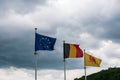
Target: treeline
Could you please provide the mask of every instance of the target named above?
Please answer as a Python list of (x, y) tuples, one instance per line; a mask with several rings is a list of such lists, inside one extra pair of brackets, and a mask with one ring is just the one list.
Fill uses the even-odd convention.
[[(92, 74), (87, 76), (87, 80), (120, 80), (120, 68), (108, 68), (107, 70), (103, 70), (97, 73)], [(73, 80), (85, 80), (85, 76), (80, 77), (82, 78), (76, 78)]]

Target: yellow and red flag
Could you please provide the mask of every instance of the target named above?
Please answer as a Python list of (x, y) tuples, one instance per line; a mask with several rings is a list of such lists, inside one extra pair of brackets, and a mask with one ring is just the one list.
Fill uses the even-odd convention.
[(84, 66), (89, 66), (100, 67), (101, 62), (102, 60), (93, 56), (88, 54), (89, 53), (84, 52)]

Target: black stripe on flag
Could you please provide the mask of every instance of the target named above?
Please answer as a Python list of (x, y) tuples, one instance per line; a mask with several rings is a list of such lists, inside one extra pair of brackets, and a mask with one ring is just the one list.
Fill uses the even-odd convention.
[(66, 43), (64, 43), (64, 58), (69, 58), (69, 53), (70, 55), (69, 51), (70, 53), (70, 45)]

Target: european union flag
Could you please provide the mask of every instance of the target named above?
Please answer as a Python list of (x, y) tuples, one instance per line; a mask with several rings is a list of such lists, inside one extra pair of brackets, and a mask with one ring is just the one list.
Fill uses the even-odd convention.
[(35, 51), (42, 50), (54, 50), (54, 46), (56, 41), (56, 38), (49, 37), (47, 36), (41, 35), (37, 33), (35, 33)]

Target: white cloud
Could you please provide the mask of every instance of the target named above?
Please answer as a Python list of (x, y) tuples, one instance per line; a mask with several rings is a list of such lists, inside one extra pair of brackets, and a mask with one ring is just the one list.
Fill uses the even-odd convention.
[(29, 73), (31, 71), (29, 70), (23, 69), (19, 69), (12, 67), (11, 68), (5, 69), (0, 69), (0, 76), (1, 74), (0, 80), (17, 80), (15, 79), (20, 80), (22, 79), (23, 80), (32, 80), (33, 79), (33, 75)]
[[(4, 26), (10, 25), (11, 29), (13, 26), (18, 28), (22, 28), (26, 29), (27, 26), (27, 29), (32, 28), (34, 28), (36, 26), (40, 28), (40, 29), (45, 31), (46, 30), (48, 31), (54, 28), (61, 27), (69, 26), (70, 27), (71, 23), (74, 27), (78, 26), (81, 27), (85, 26), (82, 24), (84, 24), (95, 19), (96, 21), (97, 19), (103, 21), (107, 19), (112, 19), (110, 18), (116, 16), (118, 9), (119, 9), (117, 3), (118, 5), (118, 1), (116, 0), (109, 0), (109, 2), (106, 0), (107, 1), (102, 0), (98, 1), (94, 0), (60, 0), (48, 0), (45, 5), (39, 5), (35, 6), (35, 7), (31, 12), (24, 14), (18, 13), (13, 9), (9, 9), (7, 15), (4, 15), (7, 17), (3, 17), (1, 20), (1, 24), (4, 24)], [(90, 27), (89, 25), (88, 27)], [(60, 26), (61, 25), (63, 26)]]
[[(23, 28), (23, 25), (25, 29), (25, 26), (30, 26), (30, 25), (33, 25), (33, 23), (29, 16), (16, 13), (15, 11), (11, 9), (11, 10), (9, 10), (9, 12), (8, 12), (9, 14), (8, 15), (0, 19), (1, 22), (0, 23), (1, 26), (6, 26), (7, 28), (9, 28), (9, 29), (11, 28), (14, 29), (15, 28), (15, 29), (17, 28), (20, 29), (20, 28)], [(9, 27), (8, 25), (10, 25)], [(13, 28), (12, 27), (13, 27)]]
[[(82, 41), (80, 42), (85, 44), (82, 44), (83, 48), (86, 49), (90, 49), (91, 47), (95, 48), (99, 48), (98, 47), (100, 43), (101, 42), (92, 35), (92, 34), (87, 33), (83, 33), (79, 35), (79, 39)], [(95, 44), (96, 43), (98, 44)]]
[(107, 40), (109, 41), (101, 41), (101, 43), (99, 44), (101, 44), (100, 48), (96, 49), (92, 50), (94, 49), (88, 50), (92, 53), (94, 53), (92, 54), (102, 59), (102, 65), (100, 66), (105, 67), (113, 67), (118, 66), (119, 67), (120, 66), (120, 62), (118, 61), (120, 61), (120, 57), (119, 53), (120, 49), (119, 50), (120, 45), (111, 41), (112, 40)]
[[(34, 80), (34, 70), (24, 69), (17, 68), (13, 67), (7, 69), (1, 68), (0, 71), (0, 77), (1, 75), (0, 80), (17, 80), (15, 79), (20, 80)], [(46, 80), (44, 79), (49, 80), (47, 79), (52, 80), (60, 80), (64, 79), (64, 75), (63, 77), (64, 73), (64, 71), (60, 70), (38, 70), (38, 77), (37, 75), (38, 79), (39, 80), (39, 79), (42, 80)], [(75, 70), (67, 70), (66, 73), (66, 79), (73, 80), (76, 78), (80, 78), (80, 77), (84, 76), (84, 70), (82, 69), (77, 69)], [(102, 68), (87, 68), (87, 75), (100, 71)]]
[[(116, 31), (115, 30), (119, 30), (119, 28), (118, 28), (114, 27), (117, 25), (112, 24), (113, 27), (106, 26), (108, 25), (114, 23), (114, 19), (116, 19), (116, 17), (119, 17), (120, 10), (119, 6), (119, 0), (99, 0), (101, 1), (93, 0), (49, 0), (46, 4), (41, 6), (41, 5), (34, 6), (34, 9), (28, 13), (23, 14), (19, 13), (13, 8), (8, 9), (8, 13), (7, 13), (2, 17), (0, 19), (0, 25), (1, 31), (4, 31), (9, 34), (6, 35), (11, 37), (9, 33), (12, 33), (13, 36), (15, 36), (17, 32), (17, 35), (19, 38), (18, 33), (18, 32), (21, 33), (25, 32), (22, 30), (27, 30), (32, 29), (32, 31), (34, 27), (38, 27), (40, 31), (40, 33), (45, 32), (48, 36), (50, 32), (51, 33), (60, 40), (57, 40), (60, 42), (57, 42), (62, 44), (62, 40), (66, 40), (66, 42), (76, 43), (80, 43), (81, 47), (89, 51), (95, 55), (96, 56), (102, 58), (102, 67), (116, 66), (120, 66), (120, 61), (119, 63), (120, 57), (119, 56), (120, 51), (119, 46), (120, 48), (120, 44), (113, 41), (107, 38), (104, 39), (104, 36), (110, 34), (103, 34), (106, 32), (110, 29), (114, 30), (113, 32), (110, 33), (116, 33)], [(47, 79), (48, 76), (51, 80), (52, 80), (54, 74), (50, 74), (42, 77)], [(59, 45), (61, 46), (56, 45), (59, 51), (58, 50), (59, 53), (57, 54), (61, 54), (60, 50), (61, 52), (62, 45)], [(3, 71), (3, 72), (0, 73), (4, 75), (7, 75), (8, 73)], [(22, 76), (17, 75), (15, 76), (21, 77), (25, 77), (29, 74), (24, 74), (25, 76)], [(47, 73), (43, 73), (46, 74), (52, 72), (48, 70), (47, 69)], [(11, 78), (12, 79), (13, 79), (10, 74), (9, 79), (6, 77), (8, 80)], [(116, 35), (116, 36), (119, 41), (119, 35)], [(23, 71), (19, 73), (23, 73), (26, 71), (22, 70)], [(12, 71), (15, 72), (11, 74), (14, 74), (14, 76), (16, 72)], [(60, 74), (62, 77), (62, 74), (61, 73), (57, 73)], [(16, 53), (15, 54), (17, 53), (13, 51), (12, 53)], [(31, 74), (30, 75), (30, 76), (34, 77)], [(22, 41), (23, 41), (23, 39), (19, 40)], [(108, 21), (112, 21), (112, 23), (110, 22)], [(118, 25), (116, 26), (119, 26), (119, 23)], [(41, 77), (40, 75), (39, 79)], [(59, 76), (54, 76), (57, 77)]]

